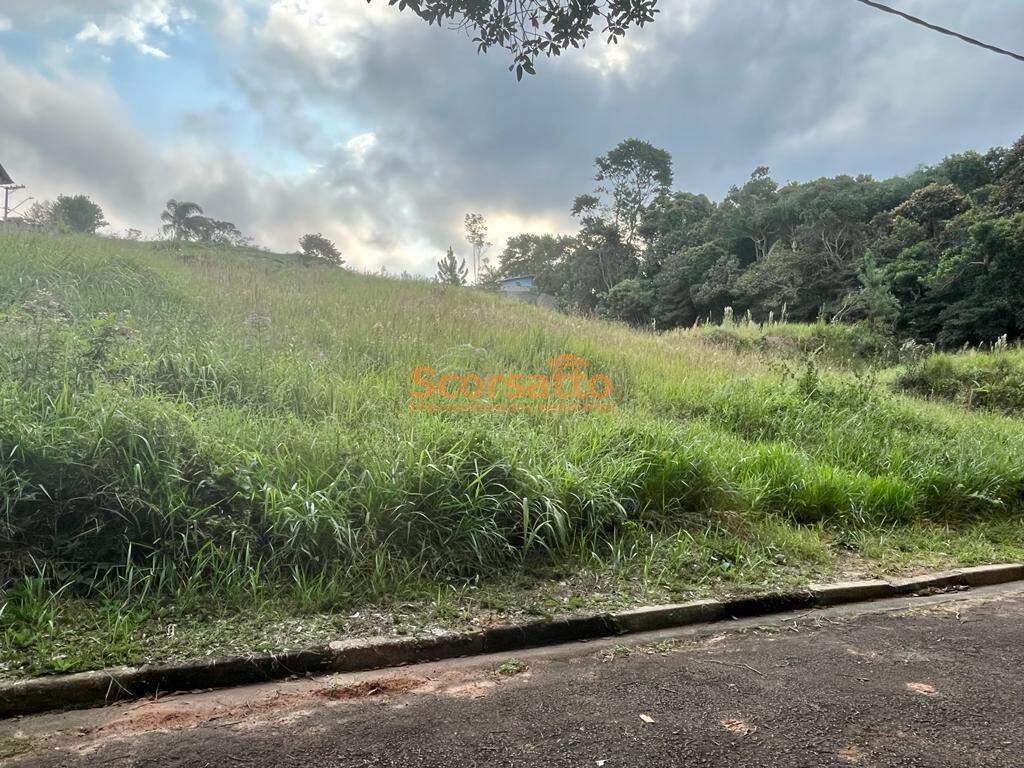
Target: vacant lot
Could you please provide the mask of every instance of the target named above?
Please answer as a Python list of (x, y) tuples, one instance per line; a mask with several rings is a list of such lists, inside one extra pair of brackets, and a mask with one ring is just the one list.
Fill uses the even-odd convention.
[[(358, 632), (412, 632), (515, 616), (792, 583), (833, 574), (1012, 559), (1024, 556), (1024, 422), (960, 402), (898, 394), (903, 367), (872, 372), (873, 338), (861, 343), (847, 331), (810, 326), (736, 332), (737, 343), (697, 330), (657, 336), (525, 306), (471, 290), (304, 267), (288, 256), (84, 238), (5, 236), (0, 245), (0, 676), (66, 670), (240, 648), (282, 648)], [(417, 367), (477, 375), (549, 374), (553, 357), (575, 354), (614, 383), (614, 411), (411, 412), (410, 376)], [(503, 407), (514, 398), (502, 389), (473, 401)]]

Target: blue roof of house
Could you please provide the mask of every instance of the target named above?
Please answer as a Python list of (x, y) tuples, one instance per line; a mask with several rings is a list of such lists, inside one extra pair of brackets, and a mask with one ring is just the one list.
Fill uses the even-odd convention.
[(518, 281), (527, 280), (531, 281), (534, 280), (534, 276), (530, 275), (522, 275), (524, 276), (519, 276), (500, 279), (496, 282), (502, 283)]

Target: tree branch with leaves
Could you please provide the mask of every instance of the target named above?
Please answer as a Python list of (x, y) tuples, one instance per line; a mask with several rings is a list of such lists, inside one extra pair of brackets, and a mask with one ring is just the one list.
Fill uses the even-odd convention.
[(581, 48), (598, 28), (609, 43), (617, 43), (632, 26), (642, 27), (655, 19), (657, 0), (388, 0), (388, 4), (412, 12), (429, 24), (445, 25), (466, 31), (472, 38), (480, 53), (495, 47), (503, 49), (511, 55), (512, 62), (509, 67), (520, 81), (525, 74), (535, 74), (535, 62), (538, 57), (557, 56), (569, 48)]

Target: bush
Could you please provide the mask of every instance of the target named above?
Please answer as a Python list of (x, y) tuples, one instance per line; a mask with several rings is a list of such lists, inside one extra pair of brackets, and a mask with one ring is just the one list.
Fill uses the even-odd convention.
[(1011, 414), (1024, 412), (1024, 356), (1019, 349), (1005, 351), (981, 352), (957, 355), (946, 353), (935, 353), (910, 366), (897, 380), (898, 389), (917, 395), (954, 402), (969, 408), (991, 409)]

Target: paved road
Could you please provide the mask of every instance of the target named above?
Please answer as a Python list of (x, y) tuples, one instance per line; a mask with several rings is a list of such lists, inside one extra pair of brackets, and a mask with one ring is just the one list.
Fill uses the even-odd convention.
[(417, 666), (381, 674), (352, 675), (170, 697), (154, 702), (0, 722), (0, 754), (23, 751), (9, 763), (18, 766), (304, 766), (605, 766), (747, 766), (785, 768), (792, 766), (1014, 766), (1024, 766), (1024, 593), (1019, 586), (883, 603), (634, 637), (635, 647), (611, 640), (516, 654), (523, 665), (506, 664), (504, 676), (497, 668), (509, 655)]

